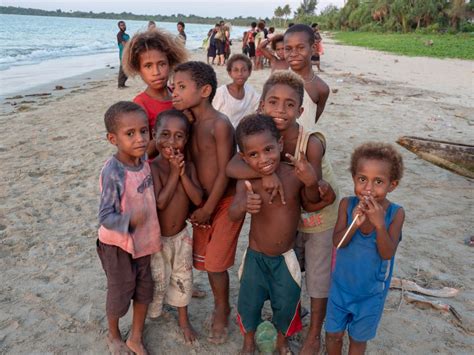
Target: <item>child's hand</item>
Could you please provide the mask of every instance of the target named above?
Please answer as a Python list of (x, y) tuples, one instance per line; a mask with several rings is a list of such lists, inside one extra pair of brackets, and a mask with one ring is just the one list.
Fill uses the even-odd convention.
[(208, 228), (210, 227), (210, 223), (211, 213), (209, 213), (202, 208), (198, 208), (192, 214), (191, 213), (190, 220), (193, 226), (201, 227), (204, 228)]
[(300, 151), (300, 156), (298, 160), (295, 159), (295, 157), (288, 153), (285, 156), (294, 164), (295, 168), (295, 173), (299, 180), (303, 182), (306, 187), (317, 185), (317, 181), (316, 174), (313, 168), (307, 159), (306, 154), (302, 151)]
[(260, 195), (253, 192), (253, 189), (251, 183), (247, 180), (246, 179), (245, 184), (247, 192), (247, 196), (246, 211), (251, 214), (255, 214), (259, 212), (261, 208), (262, 200)]
[(366, 209), (365, 214), (372, 225), (377, 229), (381, 228), (385, 228), (385, 212), (383, 208), (373, 197), (370, 194), (366, 200), (366, 204), (367, 208)]
[(356, 222), (355, 223), (355, 227), (358, 228), (365, 222), (366, 218), (365, 212), (366, 212), (366, 202), (361, 200), (358, 205), (354, 208), (352, 215), (352, 218), (355, 219), (357, 215), (359, 216)]
[(144, 223), (146, 219), (146, 215), (145, 211), (141, 208), (135, 208), (131, 210), (130, 215), (130, 221), (129, 223), (131, 231), (134, 231), (137, 227), (138, 226)]
[(328, 205), (334, 202), (336, 198), (336, 195), (334, 191), (329, 183), (323, 180), (318, 181), (320, 196), (321, 200), (325, 202)]
[(181, 173), (184, 168), (185, 164), (184, 159), (184, 155), (180, 152), (178, 150), (174, 151), (173, 149), (173, 152), (170, 157), (169, 161), (170, 165), (172, 171), (179, 174), (179, 175), (183, 175)]
[(265, 176), (261, 178), (262, 182), (262, 186), (264, 190), (270, 194), (270, 197), (269, 204), (272, 204), (273, 200), (279, 192), (282, 204), (286, 204), (283, 187), (281, 181), (278, 176), (274, 173), (273, 174)]

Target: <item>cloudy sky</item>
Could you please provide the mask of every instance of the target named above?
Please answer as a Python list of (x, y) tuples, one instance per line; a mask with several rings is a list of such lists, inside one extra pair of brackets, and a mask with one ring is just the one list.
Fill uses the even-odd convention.
[[(24, 0), (0, 0), (2, 6), (15, 6), (53, 10), (60, 9), (64, 11), (74, 10), (100, 12), (112, 12), (119, 13), (124, 11), (139, 14), (155, 14), (168, 15), (180, 13), (186, 15), (192, 14), (201, 16), (244, 17), (250, 16), (259, 17), (273, 17), (274, 8), (288, 4), (294, 12), (302, 1), (280, 0), (246, 0), (234, 1), (222, 0), (218, 1), (214, 0), (209, 1), (195, 0), (183, 0), (165, 1), (157, 0), (153, 1), (137, 0)], [(317, 12), (323, 9), (328, 5), (331, 4), (341, 7), (345, 0), (318, 0)]]

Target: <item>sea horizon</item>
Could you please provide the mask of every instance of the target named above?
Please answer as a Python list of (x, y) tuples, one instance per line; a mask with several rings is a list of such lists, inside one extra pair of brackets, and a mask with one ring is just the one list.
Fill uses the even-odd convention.
[[(0, 30), (0, 97), (14, 94), (63, 79), (85, 74), (96, 70), (119, 66), (118, 50), (116, 38), (118, 20), (110, 19), (77, 18), (23, 15), (12, 15), (0, 14), (1, 25)], [(191, 24), (186, 24), (187, 40), (186, 47), (189, 51), (198, 50), (212, 25), (206, 24)], [(134, 33), (146, 30), (148, 22), (144, 21), (127, 20), (127, 33), (132, 37)], [(176, 24), (169, 22), (157, 22), (157, 27), (177, 35)], [(233, 27), (232, 38), (241, 37), (245, 27)]]

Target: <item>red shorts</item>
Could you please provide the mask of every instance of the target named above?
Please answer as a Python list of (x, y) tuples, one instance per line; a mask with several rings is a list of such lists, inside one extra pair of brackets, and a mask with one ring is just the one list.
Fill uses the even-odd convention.
[(245, 219), (235, 222), (230, 220), (228, 214), (228, 210), (233, 200), (234, 195), (222, 199), (217, 206), (211, 219), (211, 227), (207, 229), (197, 227), (193, 227), (193, 264), (196, 269), (211, 272), (223, 272), (230, 268), (234, 263), (238, 239), (244, 220)]

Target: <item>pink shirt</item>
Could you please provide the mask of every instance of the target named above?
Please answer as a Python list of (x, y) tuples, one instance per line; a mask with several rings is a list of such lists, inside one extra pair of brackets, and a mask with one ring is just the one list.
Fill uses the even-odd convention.
[[(99, 215), (100, 227), (98, 232), (99, 240), (103, 243), (116, 246), (131, 254), (134, 259), (161, 251), (160, 230), (156, 209), (156, 204), (150, 167), (148, 163), (144, 161), (140, 167), (127, 167), (113, 156), (105, 164), (102, 170), (100, 180), (101, 197)], [(130, 225), (130, 221), (132, 213), (141, 221), (134, 229)]]

